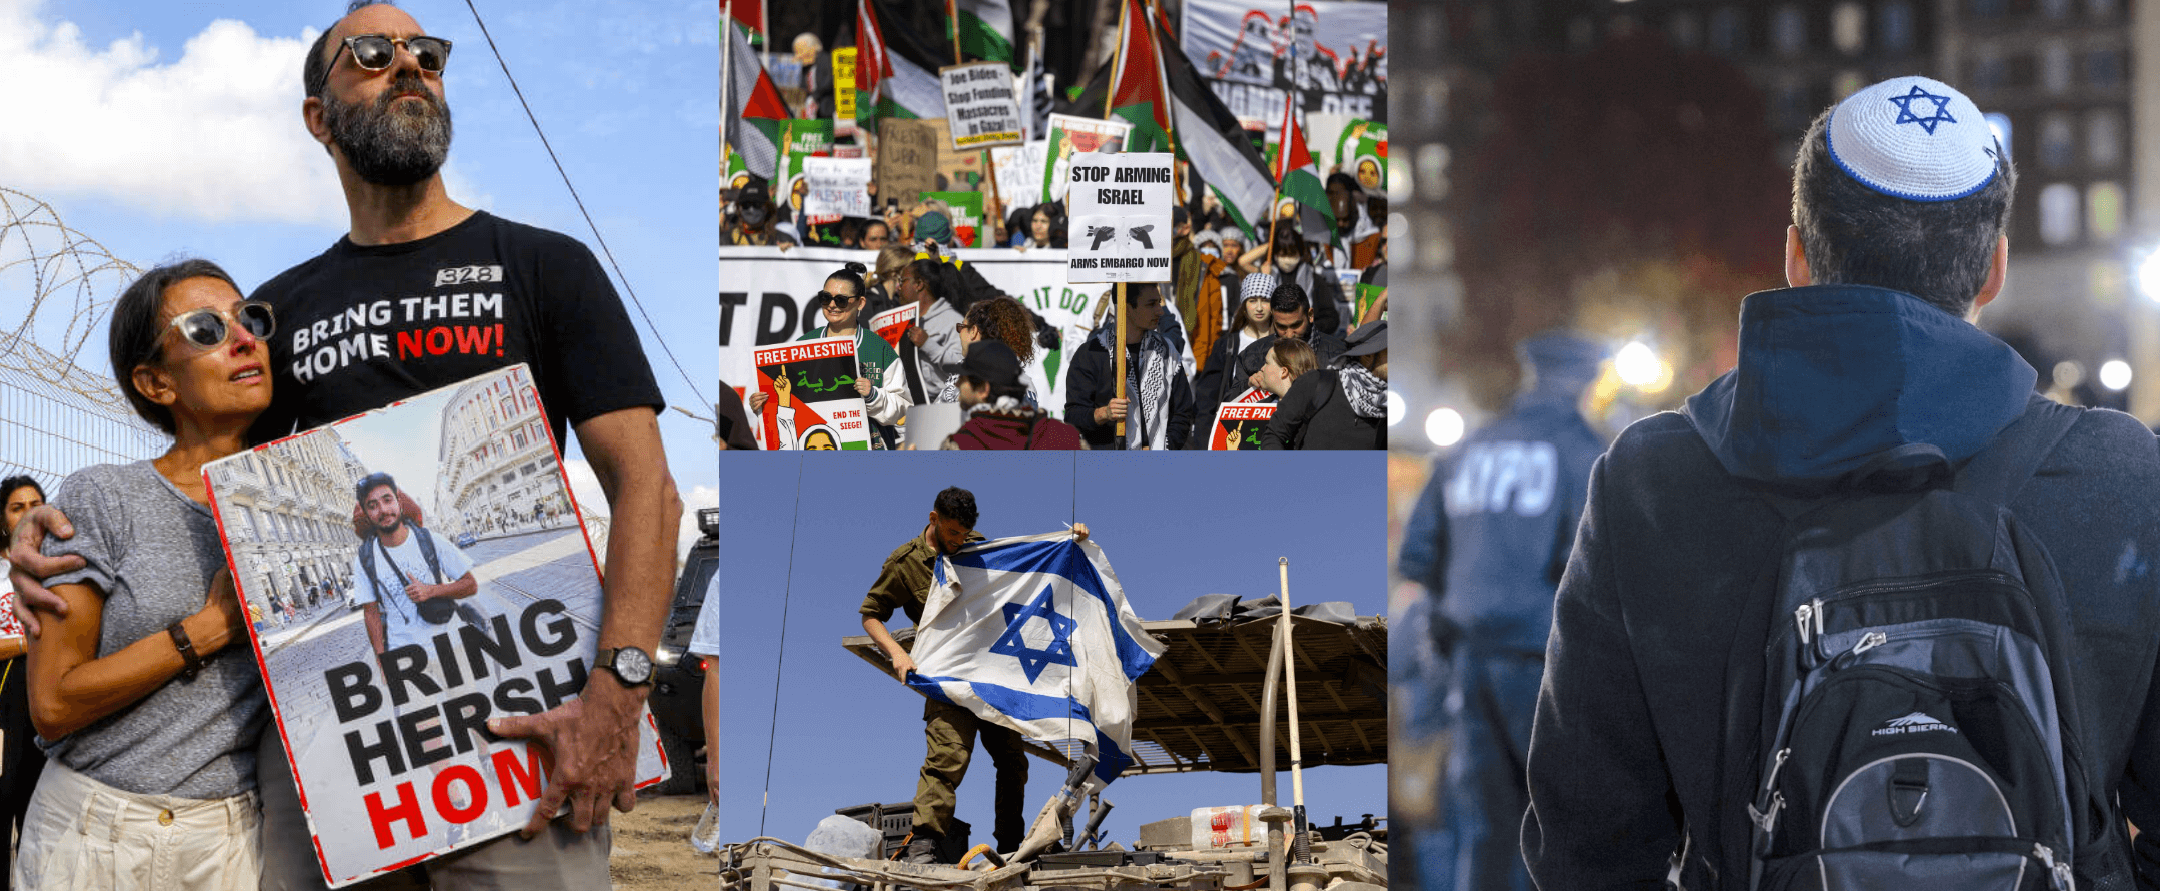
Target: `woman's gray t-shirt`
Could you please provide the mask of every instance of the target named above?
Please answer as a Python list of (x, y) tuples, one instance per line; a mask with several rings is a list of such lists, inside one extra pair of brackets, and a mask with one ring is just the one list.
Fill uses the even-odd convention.
[[(97, 653), (102, 658), (146, 637), (165, 636), (167, 627), (204, 607), (212, 579), (226, 563), (216, 526), (208, 509), (189, 499), (147, 462), (89, 467), (67, 478), (52, 501), (77, 530), (73, 539), (47, 538), (42, 549), (47, 555), (76, 554), (88, 561), (85, 568), (46, 579), (46, 585), (89, 584), (105, 596)], [(260, 673), (247, 640), (243, 636), (208, 658), (196, 678), (174, 677), (142, 699), (57, 741), (38, 740), (48, 757), (108, 785), (133, 793), (207, 799), (233, 796), (255, 788), (255, 749), (269, 713)]]

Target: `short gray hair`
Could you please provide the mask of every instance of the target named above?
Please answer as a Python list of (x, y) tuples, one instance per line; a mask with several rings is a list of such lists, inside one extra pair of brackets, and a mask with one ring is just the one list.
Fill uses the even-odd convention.
[(1801, 144), (1794, 167), (1792, 215), (1815, 284), (1871, 285), (1909, 293), (1956, 316), (1965, 316), (1991, 271), (1995, 246), (2008, 224), (2016, 180), (2015, 168), (2007, 154), (1998, 152), (1996, 175), (1976, 193), (1954, 200), (1927, 202), (1895, 198), (1870, 189), (1839, 168), (1829, 153), (1827, 132), (1832, 112), (1827, 110), (1814, 120)]

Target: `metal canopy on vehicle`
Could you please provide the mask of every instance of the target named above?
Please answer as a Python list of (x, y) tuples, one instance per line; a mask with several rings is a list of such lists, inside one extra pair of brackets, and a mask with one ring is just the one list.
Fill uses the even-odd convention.
[[(1261, 769), (1258, 741), (1268, 651), (1277, 625), (1273, 611), (1225, 619), (1143, 621), (1145, 631), (1169, 646), (1152, 669), (1139, 679), (1132, 765), (1122, 775), (1207, 771), (1252, 772)], [(1387, 761), (1386, 618), (1360, 616), (1346, 622), (1312, 617), (1297, 609), (1293, 614), (1297, 695), (1304, 708), (1299, 717), (1305, 766), (1378, 764)], [(842, 645), (889, 676), (893, 667), (868, 636), (843, 637)], [(1026, 741), (1031, 753), (1061, 765), (1081, 749), (1079, 741)], [(1290, 769), (1288, 721), (1278, 710), (1274, 755), (1278, 771)], [(904, 647), (912, 644), (913, 628), (894, 633)]]

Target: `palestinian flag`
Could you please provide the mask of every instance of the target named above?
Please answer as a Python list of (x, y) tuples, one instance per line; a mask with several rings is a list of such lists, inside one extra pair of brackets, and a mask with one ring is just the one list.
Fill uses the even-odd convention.
[(1013, 41), (1014, 32), (1008, 0), (947, 0), (947, 14), (957, 22), (947, 21), (951, 31), (957, 34), (962, 55), (976, 60), (1005, 62), (1008, 67), (1013, 67), (1018, 58)]
[(1159, 34), (1139, 0), (1122, 0), (1125, 8), (1121, 16), (1120, 39), (1112, 67), (1109, 107), (1106, 119), (1121, 119), (1134, 125), (1125, 143), (1125, 152), (1167, 152), (1172, 150), (1169, 131), (1172, 124), (1170, 104), (1165, 93)]
[(1317, 163), (1309, 151), (1298, 117), (1294, 94), (1288, 94), (1281, 128), (1275, 175), (1281, 187), (1275, 210), (1278, 216), (1298, 221), (1307, 240), (1319, 243), (1336, 243), (1336, 222)]
[(943, 117), (944, 99), (938, 72), (942, 60), (951, 59), (950, 45), (941, 34), (931, 39), (917, 35), (906, 25), (904, 13), (890, 0), (860, 0), (857, 23), (856, 110), (859, 126), (874, 133), (876, 119), (884, 117), (915, 119)]
[(766, 0), (722, 0), (728, 15), (757, 38), (760, 43), (770, 43), (765, 39), (768, 23), (766, 5)]
[[(1177, 155), (1189, 163), (1192, 173), (1221, 199), (1224, 209), (1250, 239), (1264, 238), (1276, 184), (1275, 176), (1241, 121), (1206, 84), (1182, 51), (1162, 54), (1162, 75), (1175, 125)], [(1114, 65), (1099, 69), (1077, 94), (1053, 105), (1051, 111), (1085, 117), (1098, 116), (1109, 94)], [(1163, 22), (1158, 18), (1155, 34), (1160, 44), (1174, 47)]]
[(774, 177), (779, 157), (780, 126), (791, 117), (788, 109), (763, 66), (760, 57), (749, 45), (742, 27), (732, 25), (726, 28), (729, 34), (729, 112), (724, 121), (724, 142), (739, 156), (745, 169), (770, 181)]

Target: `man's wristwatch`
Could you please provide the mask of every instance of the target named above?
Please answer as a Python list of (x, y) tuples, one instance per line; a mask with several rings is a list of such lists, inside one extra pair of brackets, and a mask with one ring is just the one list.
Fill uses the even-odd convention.
[(625, 685), (634, 687), (651, 683), (653, 674), (653, 662), (649, 654), (637, 647), (631, 646), (601, 650), (598, 655), (598, 666), (613, 672)]

